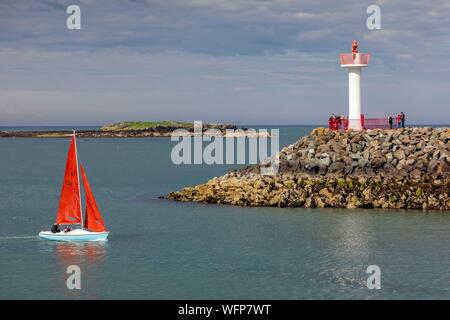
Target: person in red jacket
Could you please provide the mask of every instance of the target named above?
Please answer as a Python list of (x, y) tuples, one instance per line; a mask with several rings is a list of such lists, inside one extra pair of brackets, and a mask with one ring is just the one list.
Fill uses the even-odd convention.
[(401, 126), (401, 116), (399, 113), (396, 117), (397, 127), (400, 128)]
[(332, 114), (329, 119), (329, 128), (334, 131), (337, 130), (337, 126), (336, 125), (337, 123), (336, 118), (334, 114)]
[(354, 62), (358, 53), (358, 42), (355, 40), (353, 40), (352, 43), (352, 55)]

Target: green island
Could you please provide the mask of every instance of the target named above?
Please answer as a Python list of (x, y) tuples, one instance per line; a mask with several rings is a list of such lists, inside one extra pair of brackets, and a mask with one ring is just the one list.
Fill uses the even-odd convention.
[[(81, 130), (77, 131), (77, 136), (87, 138), (116, 138), (139, 137), (170, 137), (173, 131), (179, 129), (184, 129), (192, 133), (194, 132), (194, 123), (182, 121), (124, 121), (116, 123), (109, 124), (95, 130)], [(0, 138), (64, 138), (71, 135), (73, 131), (67, 130), (53, 130), (51, 131), (0, 131)], [(203, 123), (202, 128), (203, 132), (209, 129), (217, 129), (224, 133), (228, 129), (237, 129), (238, 127), (230, 124), (210, 123)]]
[(100, 129), (103, 131), (108, 131), (129, 130), (144, 130), (152, 128), (182, 128), (189, 129), (193, 128), (193, 122), (171, 121), (131, 121), (127, 122), (120, 122), (104, 126)]

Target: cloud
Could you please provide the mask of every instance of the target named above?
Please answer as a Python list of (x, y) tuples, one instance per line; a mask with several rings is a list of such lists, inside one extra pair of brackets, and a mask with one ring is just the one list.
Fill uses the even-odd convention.
[(377, 1), (381, 6), (383, 31), (372, 32), (365, 29), (366, 9), (373, 1), (347, 0), (332, 4), (323, 0), (304, 0), (300, 1), (280, 0), (263, 1), (259, 0), (173, 0), (169, 1), (155, 0), (120, 0), (75, 1), (82, 9), (82, 32), (69, 32), (65, 27), (65, 8), (71, 1), (4, 0), (0, 6), (0, 26), (6, 31), (0, 35), (2, 47), (14, 47), (81, 51), (108, 48), (127, 48), (131, 50), (147, 52), (179, 51), (212, 55), (259, 55), (269, 53), (280, 53), (290, 50), (309, 52), (340, 51), (348, 46), (349, 39), (364, 39), (367, 46), (383, 43), (387, 45), (403, 42), (407, 45), (424, 46), (433, 40), (444, 42), (448, 39), (448, 26), (450, 22), (450, 7), (447, 0), (420, 1), (400, 0), (395, 2)]
[[(195, 118), (213, 121), (294, 123), (323, 122), (329, 112), (346, 113), (346, 74), (337, 64), (338, 53), (350, 50), (350, 40), (360, 39), (360, 50), (372, 53), (371, 66), (363, 72), (364, 104), (373, 112), (387, 112), (407, 102), (404, 109), (415, 115), (428, 100), (429, 118), (449, 122), (447, 109), (450, 62), (450, 3), (446, 0), (421, 1), (417, 0), (380, 1), (370, 0), (346, 0), (335, 2), (320, 0), (119, 0), (82, 0), (78, 1), (36, 0), (3, 0), (0, 4), (0, 85), (3, 94), (0, 103), (0, 124), (34, 122), (58, 123), (67, 117), (70, 121), (101, 123), (133, 118)], [(82, 31), (68, 31), (65, 26), (67, 4), (79, 4), (82, 11)], [(369, 31), (366, 27), (366, 7), (375, 3), (381, 6), (383, 30)], [(84, 111), (74, 115), (72, 108)]]

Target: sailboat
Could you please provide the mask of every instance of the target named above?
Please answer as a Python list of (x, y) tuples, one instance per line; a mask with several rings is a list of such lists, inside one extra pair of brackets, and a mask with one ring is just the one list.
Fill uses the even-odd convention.
[[(64, 178), (56, 220), (56, 225), (78, 225), (82, 227), (73, 230), (56, 232), (48, 231), (40, 231), (39, 237), (47, 240), (68, 241), (106, 241), (109, 234), (107, 230), (91, 189), (84, 169), (80, 162), (80, 170), (79, 169), (76, 139), (76, 135), (74, 130), (72, 137), (67, 159)], [(80, 171), (85, 192), (86, 203), (85, 218), (83, 218), (83, 213), (81, 199)]]

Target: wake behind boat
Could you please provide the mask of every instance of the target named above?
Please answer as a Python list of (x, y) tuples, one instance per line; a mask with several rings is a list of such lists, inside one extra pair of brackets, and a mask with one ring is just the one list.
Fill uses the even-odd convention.
[[(81, 196), (81, 190), (80, 177), (78, 167), (78, 158), (76, 142), (76, 136), (74, 131), (68, 154), (64, 179), (56, 221), (51, 231), (40, 231), (39, 237), (47, 240), (68, 241), (106, 241), (109, 234), (107, 230), (86, 176), (83, 166), (80, 164), (81, 173), (86, 199), (86, 205), (85, 218), (83, 219)], [(58, 230), (60, 225), (78, 225), (82, 227), (73, 230), (69, 227), (62, 231)]]

